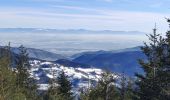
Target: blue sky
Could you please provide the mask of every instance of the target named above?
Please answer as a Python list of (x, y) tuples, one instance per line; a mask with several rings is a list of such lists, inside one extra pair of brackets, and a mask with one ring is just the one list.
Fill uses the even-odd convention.
[(22, 27), (45, 28), (68, 29), (81, 29), (100, 30), (104, 30), (127, 31), (138, 31), (151, 32), (155, 22), (157, 23), (160, 32), (163, 32), (167, 30), (167, 24), (164, 17), (170, 17), (170, 10), (169, 3), (170, 5), (170, 0), (0, 0), (0, 27)]

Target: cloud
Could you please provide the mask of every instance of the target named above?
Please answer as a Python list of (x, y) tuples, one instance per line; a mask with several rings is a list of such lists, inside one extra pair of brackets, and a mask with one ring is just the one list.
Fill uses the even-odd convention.
[[(71, 9), (72, 10), (78, 10), (82, 12), (92, 12), (95, 14), (100, 12), (101, 10), (96, 9), (88, 8), (77, 6), (67, 6), (63, 5), (59, 6), (58, 4), (57, 6), (55, 5), (50, 6), (53, 8), (57, 8), (69, 10)], [(95, 12), (96, 13), (94, 13), (94, 12)]]
[(164, 4), (161, 2), (157, 2), (152, 4), (149, 6), (153, 8), (158, 8), (162, 6)]
[(112, 2), (114, 0), (103, 0), (106, 2)]
[[(16, 9), (5, 9), (5, 8), (0, 10), (0, 23), (4, 23), (0, 25), (0, 27), (30, 27), (47, 28), (70, 29), (68, 28), (75, 29), (83, 28), (85, 29), (100, 30), (104, 30), (109, 29), (107, 30), (133, 31), (135, 30), (148, 32), (152, 31), (155, 22), (158, 22), (158, 27), (160, 24), (161, 29), (167, 29), (167, 27), (164, 18), (165, 16), (169, 16), (169, 14), (152, 13), (144, 12), (137, 12), (123, 11), (119, 11), (92, 9), (88, 9), (79, 7), (63, 6), (59, 6), (63, 8), (74, 9), (76, 9), (84, 11), (99, 13), (97, 14), (90, 14), (86, 13), (82, 14), (75, 13), (77, 14), (71, 13), (55, 12), (51, 12), (47, 10), (41, 9), (23, 9), (20, 8)], [(161, 28), (164, 27), (166, 28)]]
[[(42, 28), (46, 27), (51, 28), (78, 28), (93, 29), (98, 30), (103, 29), (103, 30), (107, 29), (114, 30), (130, 30), (147, 31), (147, 32), (151, 30), (154, 25), (155, 22), (158, 22), (158, 26), (160, 24), (161, 28), (163, 25), (163, 30), (167, 28), (164, 18), (165, 17), (170, 15), (166, 13), (156, 13), (137, 11), (130, 11), (112, 10), (107, 8), (94, 7), (90, 7), (70, 5), (61, 5), (51, 4), (46, 7), (0, 7), (0, 23), (5, 23), (0, 25), (0, 27), (38, 27)], [(50, 1), (61, 1), (59, 0), (49, 0)], [(39, 0), (31, 0), (34, 1), (41, 1)], [(47, 1), (47, 0), (43, 0), (43, 1)], [(125, 1), (127, 0), (122, 0)]]
[(64, 0), (27, 0), (27, 1), (40, 2), (55, 2), (66, 1)]

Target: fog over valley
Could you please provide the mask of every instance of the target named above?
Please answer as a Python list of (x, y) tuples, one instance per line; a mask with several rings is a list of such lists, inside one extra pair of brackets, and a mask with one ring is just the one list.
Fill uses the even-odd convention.
[(133, 47), (143, 45), (143, 41), (147, 41), (147, 37), (145, 34), (147, 33), (144, 33), (136, 31), (132, 32), (122, 31), (92, 31), (78, 30), (70, 31), (72, 30), (62, 31), (42, 31), (44, 30), (38, 31), (26, 31), (23, 29), (17, 29), (17, 31), (13, 29), (13, 31), (8, 31), (8, 32), (0, 30), (0, 41), (1, 45), (7, 45), (10, 41), (12, 46), (17, 47), (21, 45), (24, 45), (25, 47), (41, 49), (44, 50), (59, 54), (68, 55), (72, 55), (78, 53), (87, 51), (91, 51), (106, 50), (106, 51), (111, 50), (115, 50)]

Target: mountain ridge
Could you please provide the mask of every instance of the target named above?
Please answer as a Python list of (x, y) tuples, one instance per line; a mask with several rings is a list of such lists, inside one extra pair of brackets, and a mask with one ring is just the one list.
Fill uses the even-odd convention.
[(4, 32), (7, 33), (12, 32), (16, 33), (14, 32), (19, 32), (26, 33), (24, 32), (29, 33), (29, 32), (38, 33), (70, 33), (68, 34), (75, 33), (83, 33), (81, 34), (85, 33), (88, 34), (86, 33), (92, 34), (90, 33), (97, 34), (103, 34), (101, 33), (110, 34), (146, 34), (145, 32), (135, 31), (121, 31), (105, 30), (96, 30), (80, 29), (57, 29), (41, 28), (0, 28), (0, 33)]
[[(25, 48), (27, 49), (28, 57), (31, 59), (45, 60), (48, 61), (55, 61), (61, 59), (65, 59), (67, 58), (59, 54), (54, 53), (39, 49), (31, 48)], [(20, 52), (18, 47), (11, 47), (11, 52), (16, 55), (20, 54), (18, 53)], [(4, 46), (0, 46), (0, 48), (6, 47)]]
[[(29, 58), (33, 60), (50, 61), (54, 62), (52, 63), (57, 63), (61, 65), (66, 66), (77, 68), (77, 67), (84, 68), (98, 68), (104, 70), (109, 70), (113, 72), (120, 73), (125, 72), (126, 75), (133, 76), (136, 72), (141, 73), (143, 73), (142, 68), (141, 70), (140, 66), (138, 62), (138, 59), (146, 59), (145, 55), (143, 53), (140, 49), (140, 46), (138, 46), (138, 47), (122, 49), (120, 50), (105, 51), (87, 52), (79, 54), (76, 55), (75, 58), (70, 59), (54, 53), (50, 53), (50, 52), (38, 49), (28, 48)], [(18, 49), (14, 47), (13, 47), (10, 49), (14, 52), (12, 53), (18, 54)]]
[(146, 57), (143, 52), (139, 49), (135, 48), (131, 49), (128, 49), (122, 50), (119, 52), (113, 52), (111, 51), (99, 53), (97, 52), (87, 53), (83, 54), (76, 58), (72, 60), (72, 61), (84, 64), (88, 64), (97, 68), (106, 69), (111, 71), (114, 72), (122, 73), (123, 71), (126, 75), (133, 76), (134, 76), (135, 73), (143, 73), (143, 71), (140, 67), (140, 64), (138, 63), (138, 59), (146, 59)]

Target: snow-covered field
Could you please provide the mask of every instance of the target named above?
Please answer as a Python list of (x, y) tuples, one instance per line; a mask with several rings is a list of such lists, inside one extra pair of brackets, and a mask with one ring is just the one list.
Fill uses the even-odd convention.
[(67, 66), (63, 66), (56, 63), (48, 62), (44, 61), (32, 60), (31, 61), (30, 60), (31, 68), (29, 71), (32, 77), (34, 77), (37, 81), (38, 86), (39, 84), (39, 90), (47, 90), (49, 86), (48, 83), (49, 79), (53, 78), (57, 78), (58, 74), (62, 71), (64, 71), (66, 75), (67, 75), (69, 79), (72, 83), (73, 85), (73, 89), (87, 88), (88, 87), (90, 82), (97, 82), (99, 78), (100, 80), (101, 74), (104, 72), (100, 69), (92, 68), (84, 68), (78, 67), (80, 68), (75, 68)]

